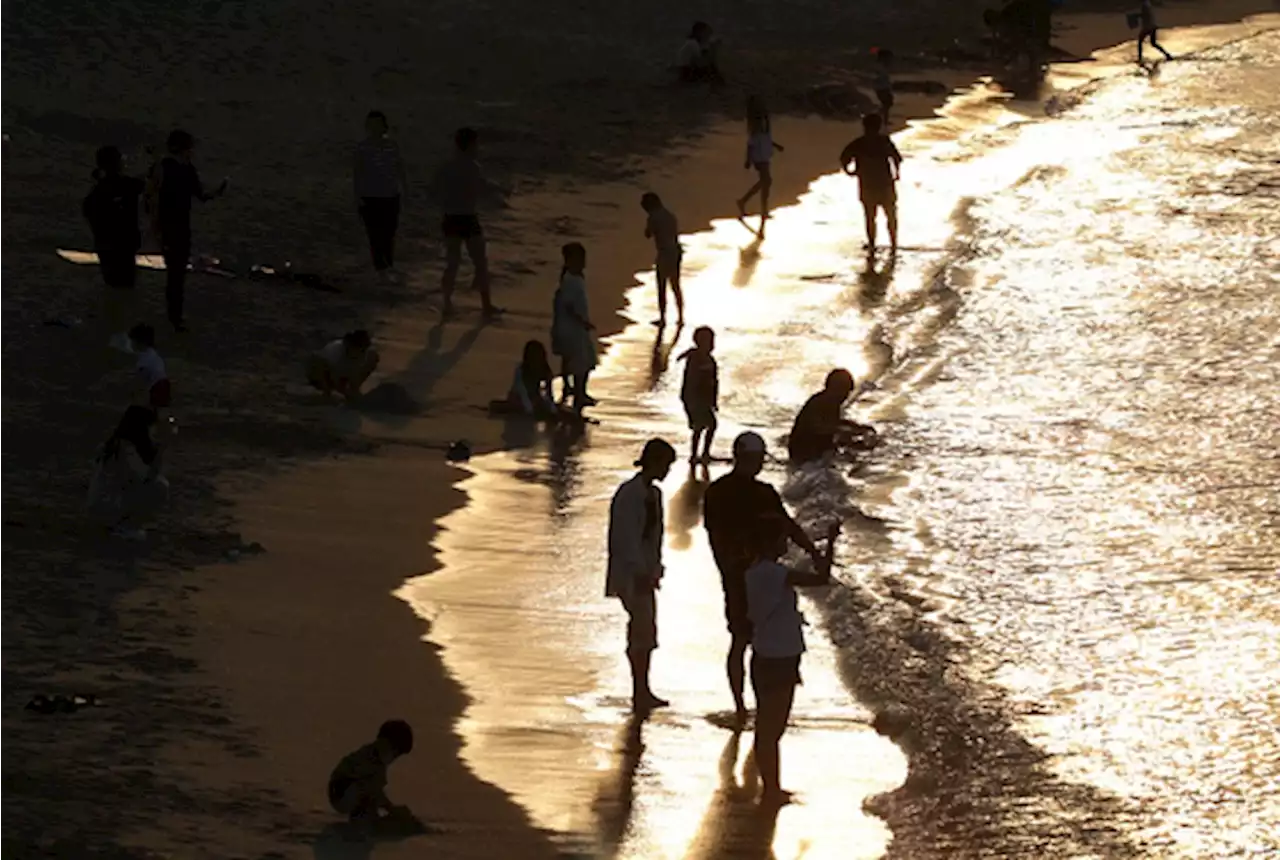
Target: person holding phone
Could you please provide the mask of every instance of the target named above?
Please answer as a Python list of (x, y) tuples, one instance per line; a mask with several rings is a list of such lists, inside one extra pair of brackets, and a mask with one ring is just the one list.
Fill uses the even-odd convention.
[(778, 562), (788, 548), (789, 523), (782, 517), (772, 517), (760, 522), (755, 534), (756, 560), (745, 573), (748, 610), (752, 627), (751, 681), (757, 704), (754, 751), (763, 789), (761, 803), (779, 805), (787, 803), (792, 795), (780, 787), (780, 742), (790, 717), (796, 687), (801, 683), (800, 664), (805, 648), (803, 632), (804, 619), (798, 608), (796, 588), (828, 586), (831, 581), (830, 574), (839, 524), (833, 524), (828, 531), (828, 545), (812, 572), (790, 569)]

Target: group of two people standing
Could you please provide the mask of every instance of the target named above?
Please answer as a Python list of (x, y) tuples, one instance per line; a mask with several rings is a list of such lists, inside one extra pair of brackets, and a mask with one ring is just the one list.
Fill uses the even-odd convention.
[[(763, 788), (762, 802), (784, 804), (790, 795), (781, 788), (779, 747), (789, 719), (796, 687), (801, 683), (800, 662), (804, 650), (803, 619), (797, 604), (796, 587), (829, 585), (838, 524), (826, 532), (826, 548), (821, 550), (787, 512), (776, 489), (757, 478), (766, 460), (766, 443), (758, 434), (747, 431), (734, 440), (732, 470), (708, 486), (704, 501), (704, 522), (722, 584), (730, 643), (725, 667), (735, 707), (735, 727), (744, 727), (748, 717), (745, 696), (747, 646), (751, 646), (750, 677), (757, 704), (754, 753)], [(642, 714), (670, 703), (653, 692), (649, 678), (652, 653), (658, 646), (656, 595), (663, 577), (664, 502), (658, 483), (665, 479), (677, 457), (674, 448), (659, 438), (646, 443), (636, 465), (640, 471), (616, 490), (610, 509), (606, 595), (619, 599), (628, 615), (626, 651), (631, 673), (633, 709)], [(814, 559), (814, 571), (792, 570), (778, 563), (792, 541)]]

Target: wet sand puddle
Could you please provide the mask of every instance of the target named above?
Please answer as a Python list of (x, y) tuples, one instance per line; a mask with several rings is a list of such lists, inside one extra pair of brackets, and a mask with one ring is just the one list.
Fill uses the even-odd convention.
[[(1249, 594), (1249, 576), (1280, 558), (1261, 526), (1274, 517), (1275, 459), (1250, 453), (1267, 431), (1243, 439), (1219, 421), (1210, 428), (1223, 460), (1214, 466), (1187, 453), (1188, 440), (1157, 417), (1177, 407), (1203, 418), (1232, 398), (1269, 417), (1261, 392), (1275, 379), (1276, 330), (1252, 315), (1254, 352), (1235, 351), (1240, 373), (1194, 389), (1200, 405), (1169, 400), (1169, 382), (1210, 358), (1166, 312), (1171, 301), (1206, 310), (1157, 278), (1247, 271), (1251, 255), (1204, 228), (1167, 220), (1173, 198), (1142, 196), (1177, 157), (1140, 158), (1172, 123), (1192, 122), (1187, 148), (1233, 139), (1235, 116), (1192, 103), (1240, 51), (1272, 57), (1274, 33), (1164, 72), (1172, 97), (1122, 70), (1119, 51), (1089, 69), (1112, 78), (1054, 100), (1069, 116), (1050, 121), (980, 85), (953, 98), (941, 117), (904, 133), (903, 254), (865, 264), (853, 185), (842, 175), (819, 178), (798, 205), (778, 211), (763, 245), (731, 219), (685, 241), (689, 324), (715, 327), (723, 393), (718, 453), (741, 428), (761, 429), (775, 447), (796, 409), (834, 365), (879, 383), (851, 412), (882, 427), (888, 443), (861, 465), (768, 474), (813, 531), (836, 511), (847, 519), (836, 588), (807, 607), (810, 649), (792, 728), (784, 742), (784, 780), (801, 798), (773, 820), (756, 812), (742, 783), (750, 731), (737, 737), (714, 723), (727, 707), (722, 599), (698, 511), (707, 476), (678, 465), (667, 482), (668, 540), (653, 683), (674, 705), (640, 725), (628, 721), (622, 610), (602, 596), (608, 500), (647, 436), (688, 445), (677, 389), (690, 330), (654, 334), (651, 277), (630, 292), (626, 314), (636, 322), (612, 340), (593, 388), (600, 422), (579, 438), (562, 432), (471, 462), (467, 506), (446, 518), (439, 545), (444, 570), (409, 581), (400, 594), (432, 623), (430, 638), (474, 698), (460, 726), (470, 767), (514, 796), (574, 854), (631, 857), (879, 857), (892, 837), (884, 822), (862, 811), (863, 800), (903, 784), (906, 758), (869, 728), (871, 713), (853, 697), (892, 687), (912, 707), (911, 689), (962, 690), (965, 710), (1008, 713), (1009, 731), (986, 739), (991, 759), (960, 757), (951, 793), (974, 805), (956, 835), (982, 834), (992, 855), (1224, 856), (1272, 844), (1276, 793), (1265, 788), (1277, 757), (1253, 728), (1277, 721), (1274, 624), (1280, 616), (1273, 591)], [(1267, 300), (1242, 276), (1240, 292), (1223, 291), (1222, 326)], [(1201, 261), (1183, 253), (1157, 267), (1146, 264), (1197, 228), (1213, 244)], [(1212, 501), (1185, 502), (1172, 475), (1151, 478), (1160, 459), (1178, 463)], [(1026, 771), (1003, 771), (1002, 744), (1015, 743), (1052, 754)], [(1257, 32), (1258, 24), (1188, 34), (1188, 43), (1207, 47)], [(1236, 799), (1212, 812), (1178, 797), (1180, 787), (1204, 799), (1217, 785)], [(1235, 680), (1218, 684), (1208, 661), (1189, 673), (1186, 649), (1204, 648)], [(876, 634), (910, 640), (911, 658), (883, 657)], [(1233, 744), (1237, 777), (1206, 761)], [(1256, 486), (1225, 502), (1218, 486), (1245, 486), (1252, 471)], [(1180, 450), (1144, 444), (1162, 432), (1182, 440)], [(998, 797), (982, 798), (979, 779), (1005, 780)], [(1060, 88), (1084, 83), (1079, 69), (1061, 70)], [(1183, 350), (1155, 360), (1159, 337)], [(1231, 643), (1197, 625), (1227, 625)], [(1212, 200), (1219, 222), (1236, 202)]]

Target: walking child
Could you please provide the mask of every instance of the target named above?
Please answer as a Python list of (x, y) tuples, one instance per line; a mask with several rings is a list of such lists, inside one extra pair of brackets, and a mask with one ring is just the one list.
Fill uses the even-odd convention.
[(771, 161), (774, 151), (784, 152), (784, 147), (772, 139), (770, 117), (762, 99), (752, 94), (747, 101), (747, 123), (748, 137), (744, 167), (749, 170), (754, 167), (759, 178), (737, 202), (740, 217), (746, 219), (746, 205), (758, 192), (761, 200), (761, 222), (758, 234), (762, 238), (765, 231), (765, 223), (769, 216), (769, 195), (772, 183), (771, 174)]
[[(678, 359), (686, 362), (681, 391), (681, 400), (684, 406), (691, 432), (690, 463), (710, 462), (712, 443), (717, 426), (718, 392), (718, 366), (713, 354), (715, 342), (715, 333), (710, 327), (702, 326), (693, 333), (694, 347), (680, 355)], [(700, 441), (702, 454), (699, 458)]]
[(1157, 42), (1158, 26), (1152, 0), (1142, 0), (1139, 13), (1140, 23), (1140, 29), (1137, 46), (1139, 64), (1143, 64), (1143, 48), (1144, 42), (1149, 42), (1151, 46), (1161, 52), (1166, 60), (1172, 60), (1173, 56)]
[(656, 193), (648, 192), (641, 197), (641, 206), (648, 214), (645, 230), (645, 237), (653, 239), (656, 253), (655, 269), (658, 298), (659, 317), (654, 323), (662, 328), (666, 324), (667, 288), (669, 283), (674, 295), (679, 325), (684, 325), (684, 309), (680, 270), (683, 250), (679, 241), (679, 229), (676, 215), (666, 208)]

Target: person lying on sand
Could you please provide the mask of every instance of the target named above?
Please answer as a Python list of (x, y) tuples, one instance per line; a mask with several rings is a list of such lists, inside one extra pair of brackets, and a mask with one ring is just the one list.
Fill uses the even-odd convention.
[(385, 793), (388, 766), (398, 758), (411, 752), (414, 744), (413, 731), (407, 722), (398, 719), (385, 721), (379, 729), (376, 739), (343, 757), (332, 771), (327, 788), (328, 801), (336, 812), (348, 816), (351, 821), (376, 822), (384, 812), (391, 815), (405, 812), (404, 808), (393, 805)]
[(724, 82), (718, 63), (719, 40), (714, 35), (712, 27), (705, 22), (699, 21), (693, 24), (689, 35), (679, 51), (677, 65), (680, 81), (685, 83), (708, 82)]
[(555, 402), (553, 392), (553, 375), (546, 349), (540, 341), (530, 340), (525, 345), (521, 362), (516, 366), (508, 396), (503, 400), (495, 400), (490, 403), (490, 412), (497, 415), (512, 415), (532, 417), (541, 420), (557, 420), (560, 416), (560, 411)]
[(804, 620), (797, 606), (796, 587), (828, 586), (839, 525), (834, 523), (829, 531), (827, 551), (818, 558), (813, 573), (786, 568), (778, 562), (788, 549), (788, 525), (782, 517), (761, 521), (754, 535), (755, 561), (745, 572), (747, 607), (752, 630), (750, 674), (757, 705), (754, 751), (762, 785), (761, 804), (780, 805), (789, 802), (791, 794), (780, 787), (780, 742), (789, 721), (796, 686), (801, 682), (800, 663), (805, 647), (803, 632)]
[(835, 369), (828, 374), (823, 390), (810, 397), (796, 417), (788, 442), (789, 457), (794, 465), (818, 459), (841, 447), (865, 449), (876, 445), (876, 433), (874, 428), (842, 418), (842, 411), (854, 389), (853, 375), (846, 369)]
[(679, 228), (676, 216), (666, 208), (656, 193), (646, 192), (641, 199), (641, 204), (647, 215), (644, 237), (653, 239), (656, 253), (655, 269), (659, 311), (659, 317), (654, 323), (660, 327), (665, 326), (667, 304), (666, 299), (668, 283), (673, 291), (679, 326), (684, 324), (684, 306), (681, 285), (681, 266), (683, 250), (679, 240)]
[(378, 352), (372, 348), (370, 334), (364, 330), (354, 330), (331, 342), (308, 358), (306, 365), (307, 382), (327, 395), (335, 392), (352, 401), (359, 396), (364, 383), (377, 367), (380, 359)]
[(161, 449), (153, 435), (156, 423), (156, 412), (149, 407), (135, 404), (127, 408), (117, 426), (96, 457), (87, 502), (90, 515), (108, 521), (112, 536), (133, 540), (145, 540), (147, 533), (142, 527), (164, 504), (168, 497), (168, 483), (161, 473)]

